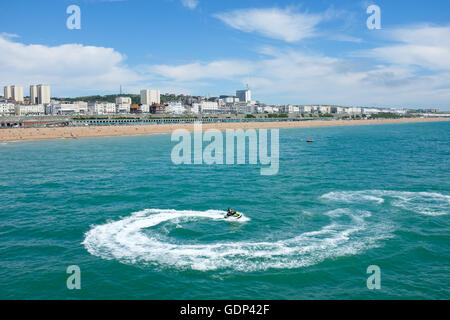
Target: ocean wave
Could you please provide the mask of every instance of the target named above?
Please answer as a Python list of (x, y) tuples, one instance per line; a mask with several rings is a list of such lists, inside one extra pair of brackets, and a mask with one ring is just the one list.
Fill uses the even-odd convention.
[(366, 190), (362, 191), (351, 191), (331, 192), (324, 195), (320, 198), (324, 199), (346, 203), (374, 202), (382, 205), (388, 197), (392, 199), (391, 204), (392, 206), (402, 208), (406, 210), (411, 211), (430, 216), (438, 216), (447, 215), (450, 211), (450, 196), (438, 193), (424, 192), (411, 192), (399, 191), (377, 190)]
[[(389, 237), (389, 232), (381, 226), (370, 226), (367, 220), (371, 212), (342, 208), (324, 213), (330, 218), (330, 223), (319, 230), (302, 233), (295, 237), (272, 242), (268, 241), (254, 242), (247, 241), (227, 242), (220, 242), (208, 244), (176, 244), (163, 241), (144, 233), (144, 229), (151, 228), (168, 221), (175, 223), (181, 220), (199, 221), (203, 219), (211, 219), (220, 223), (227, 223), (224, 217), (225, 212), (215, 210), (203, 211), (185, 211), (150, 209), (138, 212), (120, 220), (93, 227), (85, 235), (83, 246), (93, 255), (110, 260), (114, 259), (124, 263), (150, 265), (203, 271), (216, 270), (236, 270), (247, 272), (271, 269), (288, 269), (305, 267), (319, 263), (326, 259), (357, 254), (363, 250), (378, 246), (378, 240)], [(244, 223), (251, 220), (244, 216), (239, 223)], [(355, 235), (363, 231), (362, 236)]]

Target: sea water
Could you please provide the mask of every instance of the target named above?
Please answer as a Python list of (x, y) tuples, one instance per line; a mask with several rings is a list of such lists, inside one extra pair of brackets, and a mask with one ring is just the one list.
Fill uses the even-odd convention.
[[(170, 135), (157, 135), (20, 142), (10, 142), (0, 145), (0, 298), (5, 299), (428, 299), (450, 299), (450, 122), (367, 126), (285, 129), (279, 132), (280, 160), (279, 174), (261, 177), (258, 165), (174, 165), (171, 160), (172, 143)], [(369, 290), (367, 284), (367, 267), (377, 265), (381, 273), (381, 290)], [(69, 290), (67, 286), (67, 267), (79, 266), (81, 290)], [(223, 218), (228, 207), (244, 213), (242, 220), (228, 220)]]

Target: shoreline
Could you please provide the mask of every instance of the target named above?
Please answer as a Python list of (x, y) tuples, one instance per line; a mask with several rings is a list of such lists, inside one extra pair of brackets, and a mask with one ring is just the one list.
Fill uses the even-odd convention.
[[(0, 142), (59, 139), (63, 138), (72, 139), (95, 137), (132, 136), (136, 135), (165, 134), (171, 133), (177, 129), (185, 129), (189, 131), (194, 131), (194, 126), (193, 122), (188, 124), (161, 124), (109, 126), (71, 127), (37, 128), (22, 128), (0, 129)], [(440, 118), (410, 118), (406, 119), (389, 119), (367, 120), (313, 120), (290, 122), (250, 122), (228, 123), (203, 123), (203, 130), (214, 129), (224, 130), (229, 129), (275, 129), (298, 128), (328, 127), (347, 126), (370, 125), (413, 123), (438, 122), (449, 122), (450, 119)]]

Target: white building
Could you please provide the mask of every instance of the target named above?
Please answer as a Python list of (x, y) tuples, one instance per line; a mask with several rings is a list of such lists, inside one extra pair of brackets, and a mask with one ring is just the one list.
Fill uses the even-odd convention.
[(5, 86), (4, 89), (4, 99), (12, 99), (12, 91), (11, 86)]
[(30, 104), (35, 104), (39, 103), (38, 96), (38, 89), (37, 85), (31, 85), (30, 88)]
[(20, 116), (39, 115), (44, 115), (45, 113), (45, 107), (42, 105), (16, 105), (15, 108), (15, 115)]
[(255, 105), (254, 105), (247, 103), (240, 103), (236, 105), (236, 111), (237, 113), (250, 114), (254, 113), (256, 108)]
[(345, 108), (345, 112), (349, 114), (361, 114), (362, 112), (362, 108), (358, 107), (347, 107), (349, 108)]
[[(272, 106), (260, 106), (262, 107), (257, 107), (258, 112), (260, 113), (264, 113), (273, 114), (275, 112), (274, 107)], [(278, 112), (278, 108), (276, 111), (277, 112)]]
[(405, 109), (393, 109), (389, 110), (389, 111), (396, 114), (403, 115), (407, 114), (407, 110)]
[(10, 103), (0, 103), (0, 115), (6, 116), (15, 114), (15, 108), (14, 104)]
[(87, 115), (88, 113), (88, 102), (79, 101), (78, 102), (70, 103), (63, 103), (47, 105), (46, 110), (46, 114), (55, 115), (65, 115), (74, 114)]
[(302, 113), (309, 114), (313, 112), (313, 107), (311, 106), (300, 106), (299, 108), (299, 112)]
[[(219, 111), (219, 106), (217, 102), (203, 101), (199, 104), (199, 106), (198, 107), (201, 113), (204, 114), (218, 113)], [(197, 104), (193, 104), (193, 106), (195, 105)]]
[(160, 91), (158, 90), (144, 89), (146, 90), (141, 90), (140, 95), (141, 93), (141, 104), (144, 105), (160, 104)]
[(330, 114), (331, 112), (331, 107), (329, 106), (318, 106), (318, 107), (317, 111), (322, 114)]
[(79, 113), (82, 114), (87, 115), (88, 113), (88, 103), (83, 101), (79, 101), (75, 103), (78, 105)]
[(131, 105), (132, 104), (123, 103), (119, 103), (121, 104), (116, 104), (116, 113), (122, 114), (126, 113), (130, 113)]
[(52, 105), (50, 109), (51, 114), (58, 115), (80, 114), (87, 114), (87, 103), (85, 102), (77, 102), (73, 103), (64, 103)]
[(114, 103), (108, 103), (104, 102), (106, 103), (89, 103), (88, 106), (89, 114), (96, 115), (102, 115), (115, 114), (116, 112), (116, 104)]
[(38, 103), (41, 104), (49, 104), (51, 100), (50, 91), (50, 87), (51, 86), (42, 84), (37, 86), (38, 99)]
[(196, 114), (203, 113), (201, 114), (218, 113), (219, 109), (219, 106), (217, 102), (202, 101), (201, 103), (193, 103), (192, 106), (191, 111)]
[(341, 114), (346, 113), (346, 109), (345, 111), (346, 108), (342, 107), (331, 107), (331, 112), (337, 114)]
[(247, 89), (245, 90), (240, 90), (236, 91), (236, 96), (239, 100), (239, 102), (250, 102), (252, 97), (251, 96), (251, 90)]
[(122, 114), (126, 113), (130, 113), (132, 101), (133, 100), (129, 97), (117, 97), (116, 100), (116, 113)]
[(240, 102), (238, 101), (234, 101), (239, 99), (236, 99), (236, 97), (230, 96), (228, 97), (224, 97), (223, 99), (224, 103), (229, 104), (229, 103)]
[(23, 102), (24, 100), (23, 92), (23, 88), (22, 86), (18, 86), (14, 85), (15, 86), (11, 86), (11, 91), (12, 99), (16, 101), (17, 102)]
[(181, 104), (183, 103), (177, 102), (172, 102), (168, 104), (167, 109), (166, 109), (168, 113), (179, 115), (183, 114), (185, 111), (185, 107)]
[(52, 105), (51, 109), (51, 113), (55, 115), (62, 115), (73, 114), (77, 114), (79, 113), (79, 109), (78, 104), (76, 104), (72, 103), (72, 104), (67, 103), (64, 103), (60, 104)]
[(200, 105), (199, 103), (194, 103), (193, 105), (192, 103), (191, 112), (195, 114), (199, 114), (201, 112)]
[(131, 105), (132, 103), (132, 99), (129, 97), (117, 97), (116, 100), (116, 104), (123, 104), (127, 105), (125, 104)]
[(283, 112), (288, 113), (298, 113), (300, 109), (299, 108), (298, 106), (288, 105), (287, 105), (283, 107)]
[(383, 112), (381, 109), (377, 108), (363, 108), (363, 113), (366, 114), (377, 114)]
[(146, 104), (142, 104), (140, 107), (141, 112), (144, 113), (150, 113), (151, 110), (150, 109), (151, 105)]

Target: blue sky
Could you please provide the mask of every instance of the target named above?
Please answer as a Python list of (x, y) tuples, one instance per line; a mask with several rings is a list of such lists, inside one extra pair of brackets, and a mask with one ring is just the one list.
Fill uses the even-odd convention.
[[(422, 1), (389, 0), (363, 1), (329, 0), (281, 1), (251, 0), (130, 0), (117, 1), (87, 0), (71, 1), (59, 0), (18, 0), (0, 3), (0, 85), (17, 84), (26, 87), (33, 83), (50, 83), (53, 96), (71, 96), (116, 93), (121, 84), (127, 92), (136, 93), (142, 88), (159, 88), (163, 92), (203, 95), (208, 93), (212, 95), (231, 94), (248, 83), (253, 91), (254, 98), (263, 102), (277, 104), (331, 104), (377, 106), (434, 107), (450, 110), (450, 2), (446, 0)], [(365, 11), (371, 3), (381, 7), (381, 30), (369, 30), (365, 24), (369, 16)], [(81, 30), (68, 30), (66, 8), (74, 3), (81, 8)]]

